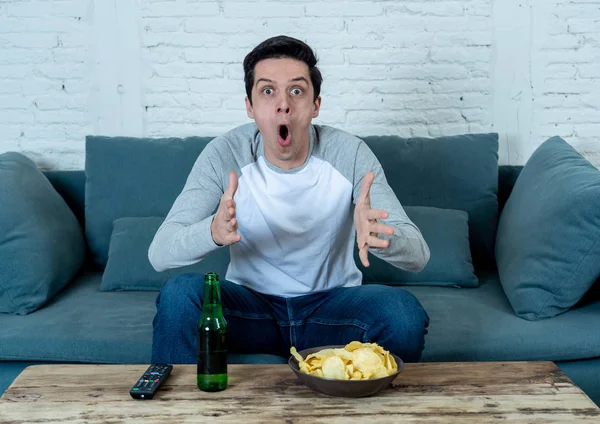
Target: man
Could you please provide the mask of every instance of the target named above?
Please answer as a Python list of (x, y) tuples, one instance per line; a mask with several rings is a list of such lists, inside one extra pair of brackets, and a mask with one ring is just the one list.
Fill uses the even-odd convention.
[[(292, 344), (299, 350), (315, 346), (347, 343), (351, 341), (376, 342), (408, 362), (420, 360), (429, 318), (414, 296), (401, 288), (378, 285), (361, 285), (362, 276), (353, 259), (355, 234), (360, 251), (360, 261), (368, 267), (368, 252), (400, 268), (416, 272), (424, 268), (429, 258), (429, 249), (417, 227), (410, 221), (386, 180), (379, 162), (363, 141), (345, 132), (326, 126), (311, 125), (311, 120), (319, 115), (321, 78), (312, 49), (300, 40), (280, 36), (265, 40), (244, 59), (247, 115), (256, 122), (243, 125), (211, 141), (198, 157), (184, 187), (157, 233), (149, 249), (149, 260), (157, 271), (193, 264), (214, 250), (229, 245), (231, 261), (221, 289), (224, 314), (229, 325), (228, 348), (230, 352), (288, 355)], [(197, 359), (196, 324), (201, 315), (204, 275), (186, 273), (175, 277), (164, 286), (157, 298), (157, 313), (154, 320), (152, 363), (195, 363)]]

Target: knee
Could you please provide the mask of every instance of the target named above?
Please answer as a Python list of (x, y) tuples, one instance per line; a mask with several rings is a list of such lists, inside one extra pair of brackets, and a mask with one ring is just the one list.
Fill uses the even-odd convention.
[(158, 310), (169, 311), (171, 310), (180, 311), (190, 304), (202, 304), (202, 297), (203, 279), (200, 274), (188, 273), (184, 273), (176, 276), (172, 278), (162, 287), (156, 300)]
[(413, 328), (419, 330), (420, 332), (428, 327), (429, 321), (428, 315), (416, 297), (411, 293), (403, 289), (398, 288), (394, 288), (392, 293), (388, 298), (389, 303), (388, 308), (394, 315), (394, 316), (407, 323), (409, 328)]
[(387, 341), (391, 351), (399, 356), (406, 362), (415, 362), (419, 360), (424, 347), (424, 341), (429, 323), (429, 316), (413, 294), (403, 289), (394, 287), (383, 287), (378, 297), (380, 299), (377, 303), (377, 319), (381, 333), (380, 337)]
[(370, 292), (367, 297), (369, 302), (373, 305), (373, 310), (385, 321), (391, 324), (399, 324), (402, 322), (408, 322), (410, 327), (425, 328), (429, 325), (429, 317), (418, 300), (413, 294), (402, 288), (378, 285), (372, 285)]

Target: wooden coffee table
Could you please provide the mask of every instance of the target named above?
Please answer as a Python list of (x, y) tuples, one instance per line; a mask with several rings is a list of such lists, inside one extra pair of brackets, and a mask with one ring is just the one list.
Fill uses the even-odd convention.
[(155, 423), (184, 423), (217, 422), (250, 424), (259, 422), (292, 423), (346, 423), (351, 422), (386, 423), (423, 421), (428, 423), (537, 422), (550, 423), (567, 422), (600, 422), (600, 409), (551, 362), (498, 362), (494, 363), (429, 363), (409, 364), (389, 388), (372, 397), (355, 399), (329, 397), (312, 391), (303, 385), (286, 365), (229, 365), (230, 383), (226, 391), (214, 393), (203, 393), (196, 388), (195, 365), (175, 365), (172, 374), (153, 400), (132, 400), (128, 391), (147, 367), (143, 365), (45, 365), (31, 366), (22, 372), (0, 399), (0, 422), (21, 423), (41, 422), (64, 423), (117, 423), (132, 422)]

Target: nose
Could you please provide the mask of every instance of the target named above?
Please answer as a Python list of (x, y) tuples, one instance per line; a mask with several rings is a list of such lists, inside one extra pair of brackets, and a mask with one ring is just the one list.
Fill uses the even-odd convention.
[(279, 114), (281, 113), (288, 114), (290, 113), (290, 109), (288, 100), (286, 95), (284, 94), (279, 98), (277, 108), (277, 113)]

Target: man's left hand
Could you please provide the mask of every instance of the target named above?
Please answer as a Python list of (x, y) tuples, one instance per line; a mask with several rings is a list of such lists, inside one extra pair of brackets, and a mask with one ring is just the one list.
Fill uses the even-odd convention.
[(390, 235), (394, 234), (394, 229), (391, 227), (378, 222), (377, 219), (383, 219), (388, 218), (389, 214), (386, 210), (371, 209), (370, 200), (370, 189), (374, 180), (375, 176), (373, 172), (368, 172), (364, 177), (362, 182), (358, 199), (355, 206), (354, 215), (354, 222), (357, 233), (357, 242), (359, 250), (359, 256), (363, 265), (369, 267), (368, 254), (369, 247), (388, 248), (389, 241), (378, 238), (376, 234), (386, 234)]

